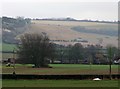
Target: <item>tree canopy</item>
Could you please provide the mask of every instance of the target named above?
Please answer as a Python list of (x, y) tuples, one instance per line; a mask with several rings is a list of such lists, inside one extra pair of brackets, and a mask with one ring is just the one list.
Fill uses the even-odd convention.
[(20, 59), (22, 63), (30, 63), (35, 65), (35, 67), (48, 67), (48, 59), (51, 58), (52, 54), (53, 56), (53, 52), (54, 46), (53, 48), (53, 43), (50, 43), (48, 36), (45, 34), (31, 34), (27, 33), (23, 35), (22, 35), (20, 39), (21, 39), (21, 43), (19, 47), (18, 45), (19, 50), (18, 51), (19, 57), (19, 61)]

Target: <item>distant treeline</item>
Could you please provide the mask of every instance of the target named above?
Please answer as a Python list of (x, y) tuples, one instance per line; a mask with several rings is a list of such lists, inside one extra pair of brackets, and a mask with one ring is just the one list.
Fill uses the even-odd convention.
[[(103, 48), (102, 46), (98, 45), (89, 45), (86, 47), (85, 47), (79, 43), (75, 43), (77, 44), (71, 45), (66, 46), (57, 44), (53, 44), (53, 48), (54, 47), (52, 52), (51, 53), (52, 53), (48, 59), (50, 62), (51, 63), (70, 64), (109, 64), (109, 61), (107, 52), (107, 48)], [(118, 57), (117, 52), (118, 54), (118, 49), (115, 47), (111, 48), (113, 49), (114, 53), (115, 56), (112, 59), (112, 63), (114, 63), (114, 59), (116, 59)], [(24, 63), (23, 59), (22, 61), (20, 61), (18, 60), (18, 63)], [(49, 54), (50, 54), (50, 53), (46, 53)]]
[[(5, 17), (4, 15), (2, 18), (0, 18), (1, 19), (3, 20), (4, 19), (8, 20), (9, 19), (9, 20), (14, 20), (13, 22), (15, 21), (16, 22), (15, 20), (17, 19), (19, 19), (19, 20), (22, 19), (23, 20), (24, 19), (26, 22), (28, 22), (29, 24), (30, 20), (51, 20), (51, 21), (79, 21), (79, 22), (117, 23), (120, 22), (120, 21), (104, 21), (104, 20), (103, 21), (99, 21), (99, 20), (87, 20), (86, 18), (85, 20), (78, 20), (70, 17), (67, 17), (67, 18), (23, 18), (23, 17), (12, 18), (12, 17)], [(25, 22), (23, 21), (23, 22)], [(11, 22), (11, 21), (10, 21)], [(17, 23), (16, 23), (17, 24)]]
[(72, 21), (85, 22), (92, 22), (105, 23), (113, 23), (117, 24), (119, 22), (117, 21), (105, 21), (93, 20), (79, 20), (72, 18), (68, 18), (70, 17), (66, 18), (41, 18), (43, 19), (38, 18), (32, 19), (35, 20), (45, 20), (58, 21)]
[[(107, 48), (103, 48), (102, 46), (98, 45), (89, 45), (86, 47), (82, 47), (84, 46), (79, 43), (75, 43), (77, 44), (65, 46), (61, 45), (57, 45), (57, 44), (53, 47), (55, 47), (55, 49), (54, 53), (55, 51), (52, 62), (53, 64), (55, 60), (56, 62), (60, 63), (72, 63), (77, 64), (81, 63), (88, 64), (108, 64), (109, 62), (107, 50)], [(113, 63), (114, 59), (116, 59), (118, 55), (117, 52), (118, 54), (118, 49), (116, 47), (112, 47), (113, 52), (115, 56), (112, 57), (112, 61)]]

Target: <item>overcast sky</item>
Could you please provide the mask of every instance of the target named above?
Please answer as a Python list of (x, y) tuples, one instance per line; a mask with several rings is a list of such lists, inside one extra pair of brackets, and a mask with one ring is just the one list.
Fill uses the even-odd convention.
[[(47, 0), (43, 1), (40, 0), (39, 2), (34, 0), (20, 0), (12, 0), (10, 3), (10, 0), (4, 0), (4, 2), (2, 2), (2, 15), (4, 16), (8, 16), (12, 17), (21, 16), (33, 18), (54, 18), (69, 17), (77, 19), (83, 19), (100, 20), (106, 20), (110, 21), (117, 20), (118, 18), (118, 0), (107, 0), (109, 1), (103, 0), (99, 0), (96, 2), (93, 0), (91, 2), (88, 0), (83, 0), (84, 2), (76, 0), (72, 0), (66, 1), (61, 0), (57, 1), (53, 0), (51, 2)], [(100, 2), (101, 1), (103, 2)]]

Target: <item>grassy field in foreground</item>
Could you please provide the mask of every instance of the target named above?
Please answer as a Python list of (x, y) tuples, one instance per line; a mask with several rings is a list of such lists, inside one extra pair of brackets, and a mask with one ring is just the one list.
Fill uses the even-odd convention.
[(99, 81), (87, 80), (3, 80), (2, 82), (2, 86), (5, 87), (118, 87), (118, 81), (114, 80), (103, 80)]
[[(55, 74), (59, 75), (63, 74), (61, 75), (67, 74), (71, 74), (69, 75), (76, 74), (109, 74), (109, 65), (90, 65), (74, 64), (48, 64), (53, 68), (32, 68), (32, 65), (31, 64), (27, 65), (16, 64), (15, 69), (16, 73), (19, 74), (33, 74), (48, 75), (52, 75), (50, 74), (54, 75)], [(5, 74), (12, 74), (13, 72), (13, 67), (6, 67), (4, 64), (2, 67), (2, 73)], [(118, 74), (118, 65), (112, 65), (112, 74)]]

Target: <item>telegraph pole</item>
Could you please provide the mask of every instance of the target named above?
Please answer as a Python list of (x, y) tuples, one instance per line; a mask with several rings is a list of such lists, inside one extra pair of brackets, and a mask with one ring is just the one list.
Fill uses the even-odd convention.
[(13, 74), (17, 74), (15, 72), (15, 50), (13, 48)]
[(111, 68), (112, 60), (111, 62), (112, 56), (112, 48), (110, 46), (109, 51), (109, 71), (110, 81), (112, 79), (111, 72)]

